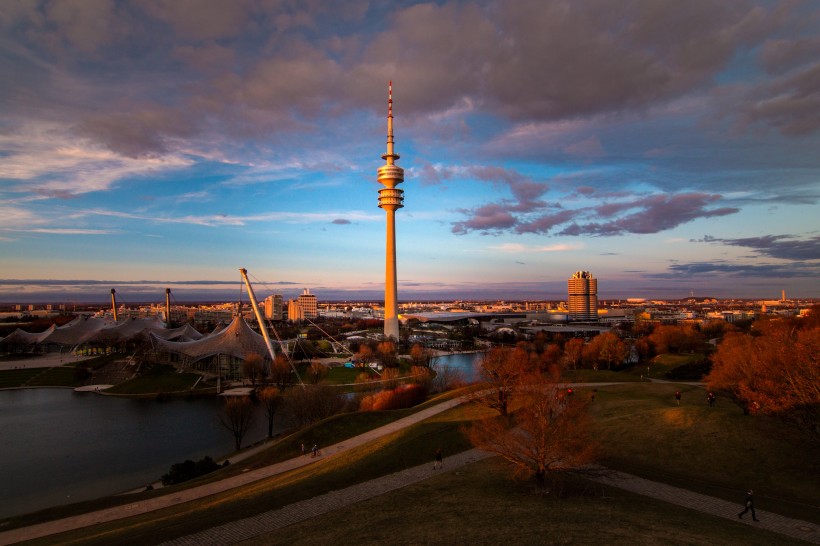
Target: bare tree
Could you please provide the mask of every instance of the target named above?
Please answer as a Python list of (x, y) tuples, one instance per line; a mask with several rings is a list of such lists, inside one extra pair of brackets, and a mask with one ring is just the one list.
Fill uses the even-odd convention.
[(411, 360), (414, 366), (430, 366), (430, 363), (433, 356), (431, 350), (420, 344), (415, 344), (411, 347), (410, 354)]
[(475, 398), (480, 402), (498, 411), (503, 416), (507, 415), (510, 401), (517, 391), (520, 376), (527, 371), (529, 363), (529, 357), (526, 351), (519, 346), (514, 349), (495, 347), (486, 354), (481, 363), (481, 376), (491, 394), (483, 394)]
[(257, 379), (264, 378), (264, 362), (262, 356), (256, 353), (247, 353), (242, 365), (243, 375), (251, 380), (251, 384), (255, 387)]
[(223, 409), (223, 413), (220, 417), (220, 421), (233, 435), (235, 442), (235, 447), (237, 451), (241, 449), (241, 443), (253, 423), (255, 419), (253, 403), (248, 397), (243, 396), (239, 397), (226, 397)]
[(321, 363), (318, 359), (314, 358), (311, 363), (307, 371), (307, 377), (312, 384), (318, 384), (328, 373), (328, 367)]
[(296, 427), (302, 427), (330, 416), (340, 411), (344, 406), (344, 401), (333, 387), (320, 385), (314, 387), (304, 388), (292, 388), (287, 390), (282, 397), (282, 410)]
[(393, 341), (381, 341), (377, 347), (377, 352), (382, 363), (386, 368), (398, 367), (398, 357), (396, 345)]
[(283, 353), (278, 353), (271, 365), (271, 373), (270, 378), (273, 383), (280, 388), (283, 388), (289, 385), (292, 381), (292, 369), (288, 359)]
[(279, 395), (279, 389), (273, 386), (269, 386), (258, 391), (257, 396), (262, 404), (263, 409), (268, 422), (267, 438), (272, 438), (274, 416), (278, 408), (281, 399)]
[(508, 417), (500, 416), (476, 422), (468, 430), (468, 437), (476, 447), (498, 454), (514, 465), (519, 473), (533, 477), (542, 489), (547, 486), (549, 476), (558, 473), (579, 470), (594, 460), (597, 445), (592, 436), (590, 422), (586, 412), (586, 402), (579, 397), (569, 396), (555, 384), (539, 376), (529, 374), (519, 387), (519, 400), (521, 407)]

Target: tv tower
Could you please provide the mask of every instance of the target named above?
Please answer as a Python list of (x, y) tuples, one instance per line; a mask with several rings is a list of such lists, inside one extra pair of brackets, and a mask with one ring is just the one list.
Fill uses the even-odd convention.
[(379, 190), (378, 206), (386, 211), (386, 264), (385, 287), (384, 322), (384, 337), (399, 340), (397, 293), (395, 219), (395, 211), (403, 206), (403, 190), (395, 187), (404, 181), (404, 170), (393, 163), (401, 157), (394, 152), (392, 100), (392, 82), (390, 80), (388, 90), (387, 141), (387, 152), (381, 157), (387, 162), (377, 170), (377, 181), (385, 187)]

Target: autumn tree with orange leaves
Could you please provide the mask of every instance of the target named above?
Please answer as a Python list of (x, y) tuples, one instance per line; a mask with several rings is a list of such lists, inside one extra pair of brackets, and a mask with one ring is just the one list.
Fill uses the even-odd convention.
[[(500, 415), (473, 423), (466, 431), (470, 442), (479, 448), (499, 455), (513, 464), (519, 474), (533, 477), (540, 488), (545, 489), (552, 476), (571, 471), (578, 471), (593, 461), (597, 451), (597, 444), (591, 433), (591, 424), (587, 412), (588, 401), (583, 397), (568, 395), (565, 389), (556, 383), (557, 375), (556, 369), (546, 374), (531, 366), (524, 347), (494, 350), (489, 368), (498, 371), (495, 377), (504, 379), (503, 384), (490, 384), (489, 392), (485, 391), (489, 404), (499, 410)], [(513, 395), (516, 401), (514, 412), (509, 404)]]
[[(760, 413), (785, 417), (815, 432), (820, 432), (820, 332), (820, 328), (812, 316), (803, 321), (782, 319), (757, 321), (752, 334), (728, 333), (712, 358), (714, 367), (705, 380), (710, 388), (728, 397), (744, 410), (745, 414)], [(819, 309), (816, 305), (811, 314), (817, 313)]]

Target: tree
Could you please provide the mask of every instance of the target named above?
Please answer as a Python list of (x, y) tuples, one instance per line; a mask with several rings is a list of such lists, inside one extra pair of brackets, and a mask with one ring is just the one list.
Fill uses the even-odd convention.
[(657, 354), (691, 352), (700, 349), (705, 341), (705, 337), (691, 326), (675, 325), (662, 325), (656, 327), (652, 333), (647, 338), (650, 343), (654, 346)]
[(564, 350), (563, 361), (566, 368), (575, 369), (581, 364), (584, 344), (583, 338), (572, 338), (564, 344)]
[(315, 385), (319, 383), (328, 373), (328, 367), (323, 364), (317, 359), (313, 359), (307, 371), (307, 377), (310, 382)]
[(555, 384), (545, 380), (543, 376), (529, 374), (520, 386), (519, 393), (520, 408), (508, 418), (501, 416), (476, 422), (468, 430), (468, 437), (473, 445), (483, 450), (498, 454), (515, 466), (519, 472), (533, 477), (541, 489), (547, 486), (549, 476), (559, 472), (577, 471), (594, 460), (597, 449), (597, 445), (592, 436), (586, 401), (580, 397), (569, 396)]
[(289, 359), (282, 353), (278, 353), (271, 365), (271, 369), (270, 380), (281, 389), (289, 385), (292, 381), (292, 370)]
[(246, 355), (242, 365), (243, 375), (247, 378), (251, 380), (251, 385), (256, 386), (256, 379), (264, 377), (264, 361), (261, 355), (254, 353), (250, 353)]
[(491, 394), (487, 396), (478, 395), (476, 399), (496, 410), (504, 417), (508, 414), (510, 400), (515, 396), (517, 390), (519, 377), (527, 371), (529, 356), (520, 346), (513, 349), (501, 347), (494, 347), (484, 357), (481, 363), (480, 374)]
[(233, 435), (235, 442), (235, 447), (237, 451), (241, 449), (241, 443), (253, 423), (255, 419), (253, 404), (249, 398), (244, 396), (237, 396), (235, 397), (226, 397), (223, 409), (223, 415), (220, 416), (220, 421)]
[(709, 388), (721, 393), (730, 398), (748, 414), (757, 412), (785, 417), (811, 430), (820, 432), (820, 365), (816, 359), (820, 351), (820, 328), (811, 326), (809, 322), (798, 325), (790, 321), (772, 320), (756, 328), (758, 335), (729, 333), (720, 344), (713, 358), (713, 369), (706, 379)]
[(414, 366), (429, 366), (433, 355), (431, 351), (420, 344), (415, 344), (411, 347), (410, 354), (411, 360)]
[(318, 385), (305, 388), (290, 388), (282, 395), (282, 411), (293, 425), (300, 428), (335, 414), (343, 408), (345, 403), (344, 399), (340, 397), (334, 388), (329, 386)]
[[(615, 334), (611, 332), (605, 332), (594, 339), (590, 344), (595, 347), (597, 354), (597, 364), (603, 366), (610, 370), (614, 367), (618, 367), (623, 364), (629, 354), (629, 347)], [(595, 369), (599, 368), (596, 364)]]
[(381, 341), (377, 347), (377, 352), (382, 363), (386, 368), (393, 368), (398, 366), (398, 362), (396, 344), (391, 341)]
[(273, 430), (274, 416), (278, 408), (280, 402), (279, 389), (273, 386), (269, 386), (258, 391), (257, 396), (259, 399), (268, 422), (267, 437), (272, 439), (273, 435)]
[(366, 365), (370, 363), (373, 357), (373, 351), (368, 345), (362, 344), (356, 354), (356, 361), (361, 365)]

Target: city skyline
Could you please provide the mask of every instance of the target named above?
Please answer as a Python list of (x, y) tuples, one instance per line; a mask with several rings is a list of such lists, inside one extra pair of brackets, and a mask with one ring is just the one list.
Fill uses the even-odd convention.
[(376, 208), (378, 155), (384, 148), (384, 88), (393, 79), (407, 206), (396, 218), (398, 299), (566, 299), (566, 279), (578, 269), (596, 273), (599, 300), (700, 296), (774, 299), (819, 297), (820, 237), (817, 202), (820, 191), (820, 11), (810, 3), (772, 2), (566, 2), (310, 3), (275, 6), (263, 0), (230, 2), (100, 2), (25, 2), (0, 4), (0, 206), (0, 302), (105, 301), (112, 286), (124, 302), (161, 300), (168, 285), (179, 300), (230, 299), (241, 284), (237, 269), (246, 266), (260, 294), (298, 294), (307, 287), (322, 300), (381, 300), (384, 294), (384, 213)]

